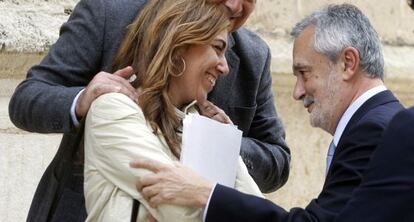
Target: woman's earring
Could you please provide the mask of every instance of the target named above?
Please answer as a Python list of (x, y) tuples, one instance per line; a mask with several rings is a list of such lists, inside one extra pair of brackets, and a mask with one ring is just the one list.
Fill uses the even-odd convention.
[(174, 77), (178, 77), (182, 76), (186, 69), (186, 63), (184, 59), (182, 58), (184, 57), (181, 57), (182, 65), (182, 71), (177, 74), (176, 74), (172, 72), (171, 75)]

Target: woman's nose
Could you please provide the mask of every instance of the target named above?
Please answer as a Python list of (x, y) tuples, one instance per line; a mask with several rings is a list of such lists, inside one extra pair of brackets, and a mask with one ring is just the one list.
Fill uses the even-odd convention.
[(218, 62), (217, 68), (220, 73), (220, 74), (225, 75), (227, 75), (229, 73), (229, 69), (227, 61), (225, 57), (223, 55), (220, 59), (219, 64)]

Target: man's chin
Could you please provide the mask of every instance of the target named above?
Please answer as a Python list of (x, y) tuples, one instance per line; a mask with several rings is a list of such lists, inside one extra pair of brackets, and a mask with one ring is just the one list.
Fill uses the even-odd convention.
[(315, 113), (310, 113), (310, 124), (311, 126), (316, 128), (321, 126), (321, 121), (316, 115), (315, 117)]

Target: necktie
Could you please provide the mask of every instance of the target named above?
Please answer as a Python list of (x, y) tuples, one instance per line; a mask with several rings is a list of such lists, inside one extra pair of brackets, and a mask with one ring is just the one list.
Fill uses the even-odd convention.
[(333, 140), (332, 140), (329, 146), (328, 153), (327, 152), (326, 167), (326, 174), (327, 174), (332, 161), (333, 155), (335, 151), (336, 148)]

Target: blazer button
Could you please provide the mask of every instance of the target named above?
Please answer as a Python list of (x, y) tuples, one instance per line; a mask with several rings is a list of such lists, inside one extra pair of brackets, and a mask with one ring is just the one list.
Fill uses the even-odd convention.
[(58, 130), (61, 129), (61, 123), (56, 121), (52, 123), (52, 127), (54, 130)]
[(246, 160), (246, 167), (250, 170), (254, 169), (253, 168), (252, 162), (250, 160)]

